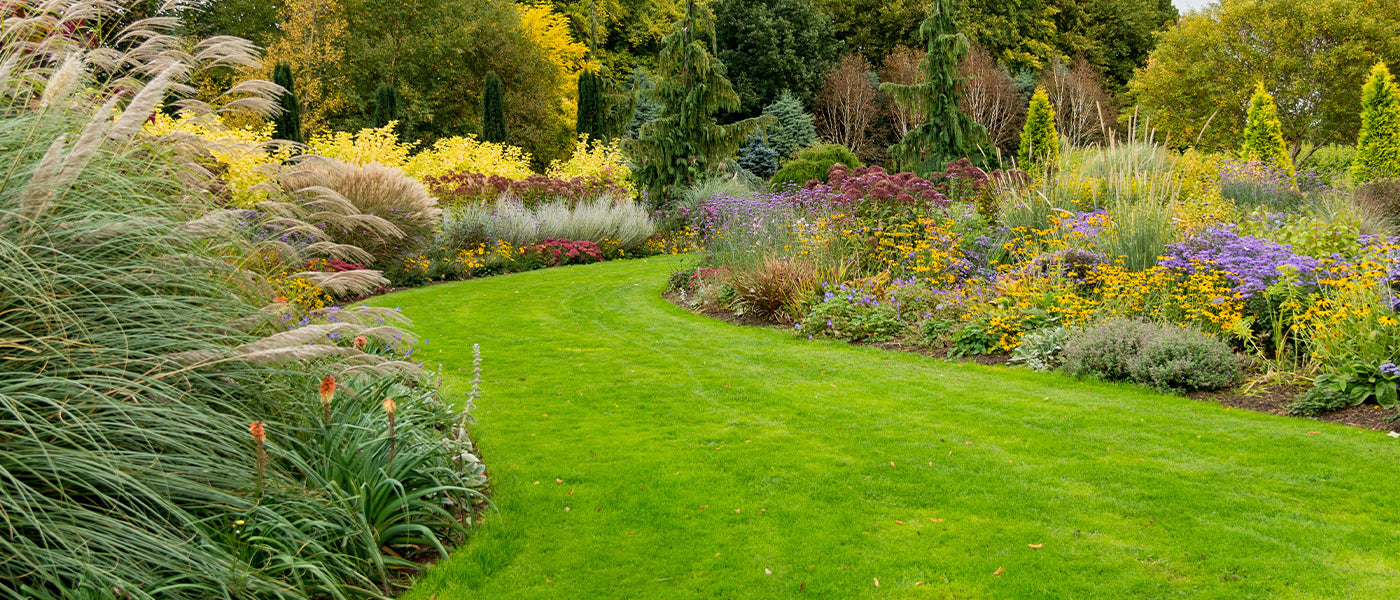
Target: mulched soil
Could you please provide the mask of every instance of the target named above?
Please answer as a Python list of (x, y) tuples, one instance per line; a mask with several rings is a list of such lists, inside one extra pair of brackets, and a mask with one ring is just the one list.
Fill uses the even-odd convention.
[[(1311, 417), (1306, 417), (1290, 414), (1286, 407), (1308, 388), (1295, 385), (1275, 385), (1269, 387), (1253, 389), (1238, 388), (1212, 392), (1199, 392), (1188, 394), (1189, 398), (1200, 401), (1213, 402), (1230, 407), (1283, 416), (1290, 416), (1374, 430), (1400, 432), (1400, 421), (1392, 421), (1395, 413), (1374, 404), (1365, 404)], [(911, 344), (901, 341), (884, 341), (880, 342), (857, 342), (856, 345), (870, 346), (893, 351), (914, 353), (932, 357), (997, 366), (1008, 365), (1010, 356), (1006, 354), (985, 355), (959, 358), (948, 357), (946, 348), (933, 348)], [(732, 311), (696, 309), (681, 303), (679, 293), (668, 292), (664, 295), (667, 300), (688, 311), (737, 325), (787, 329), (787, 326), (751, 314), (735, 315)]]

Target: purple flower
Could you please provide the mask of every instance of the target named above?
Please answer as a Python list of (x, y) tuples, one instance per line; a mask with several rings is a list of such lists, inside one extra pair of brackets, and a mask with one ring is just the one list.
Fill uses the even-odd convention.
[(1381, 365), (1379, 368), (1380, 374), (1390, 377), (1400, 376), (1400, 369), (1394, 362), (1389, 362)]
[(1263, 239), (1239, 235), (1229, 229), (1222, 228), (1211, 230), (1180, 243), (1168, 245), (1161, 265), (1189, 273), (1201, 269), (1222, 273), (1236, 283), (1234, 291), (1247, 297), (1262, 291), (1277, 281), (1281, 268), (1288, 267), (1296, 270), (1304, 282), (1312, 282), (1313, 274), (1322, 266), (1317, 259), (1296, 254), (1290, 245), (1276, 243)]

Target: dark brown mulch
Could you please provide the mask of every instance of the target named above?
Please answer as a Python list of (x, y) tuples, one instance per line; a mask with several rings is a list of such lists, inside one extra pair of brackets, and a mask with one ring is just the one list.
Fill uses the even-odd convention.
[[(1238, 388), (1220, 391), (1191, 393), (1187, 396), (1198, 401), (1216, 402), (1224, 406), (1283, 416), (1293, 416), (1286, 407), (1308, 388), (1295, 385), (1276, 385), (1249, 390)], [(1400, 421), (1390, 421), (1396, 415), (1394, 411), (1384, 409), (1374, 404), (1366, 404), (1311, 417), (1298, 417), (1374, 430), (1400, 432)], [(877, 342), (858, 342), (854, 344), (902, 352), (914, 353), (937, 358), (975, 362), (982, 365), (1000, 366), (1009, 364), (1010, 355), (1006, 354), (982, 355), (958, 358), (948, 356), (946, 348), (932, 348), (894, 340)], [(731, 311), (694, 309), (680, 302), (679, 294), (667, 291), (664, 295), (667, 300), (688, 311), (738, 325), (787, 329), (785, 325), (750, 314), (736, 315)]]
[[(1189, 395), (1192, 399), (1215, 402), (1226, 406), (1285, 416), (1293, 416), (1286, 407), (1309, 388), (1296, 385), (1276, 385), (1271, 387), (1251, 390), (1236, 389), (1211, 392), (1198, 392)], [(1374, 404), (1364, 404), (1307, 418), (1318, 421), (1333, 423), (1368, 429), (1384, 431), (1400, 431), (1400, 421), (1390, 421), (1396, 413)]]

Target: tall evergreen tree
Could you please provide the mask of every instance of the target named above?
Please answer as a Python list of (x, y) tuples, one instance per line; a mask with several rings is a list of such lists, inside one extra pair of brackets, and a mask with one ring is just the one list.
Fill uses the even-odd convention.
[(301, 118), (300, 103), (295, 91), (294, 79), (290, 65), (284, 62), (277, 62), (274, 68), (273, 83), (282, 87), (285, 91), (277, 97), (277, 102), (281, 112), (274, 118), (274, 138), (297, 142), (304, 142), (301, 132)]
[(767, 144), (782, 160), (791, 157), (799, 151), (816, 143), (817, 139), (813, 116), (806, 112), (802, 104), (790, 91), (784, 90), (777, 100), (764, 109), (763, 114), (773, 116), (777, 123), (766, 130)]
[(604, 110), (601, 86), (602, 82), (591, 70), (583, 70), (578, 77), (578, 94), (576, 128), (576, 132), (581, 135), (586, 135), (592, 140), (603, 139), (603, 132)]
[(1055, 123), (1055, 112), (1044, 87), (1038, 87), (1029, 105), (1024, 127), (1020, 141), (1019, 154), (1020, 168), (1029, 170), (1036, 165), (1042, 165), (1052, 169), (1058, 161), (1059, 153), (1059, 138)]
[(1374, 66), (1362, 92), (1361, 126), (1352, 171), (1354, 183), (1360, 184), (1380, 179), (1400, 177), (1400, 89), (1385, 64), (1381, 61)]
[(373, 125), (378, 128), (400, 120), (399, 96), (396, 88), (386, 83), (381, 83), (375, 90)]
[(724, 65), (712, 56), (708, 48), (713, 40), (712, 24), (704, 10), (689, 0), (684, 17), (664, 40), (658, 63), (658, 76), (655, 88), (645, 93), (661, 103), (661, 116), (641, 127), (640, 138), (633, 143), (635, 155), (640, 157), (640, 181), (647, 187), (653, 202), (662, 203), (673, 190), (692, 184), (731, 158), (755, 129), (776, 120), (769, 115), (720, 126), (715, 117), (716, 112), (737, 110), (741, 102), (726, 77)]
[(920, 35), (927, 45), (927, 52), (921, 64), (924, 75), (924, 83), (905, 84), (882, 83), (881, 89), (891, 95), (894, 101), (910, 110), (920, 111), (926, 117), (923, 123), (909, 132), (900, 142), (889, 149), (900, 169), (925, 173), (938, 169), (946, 162), (966, 157), (979, 164), (985, 164), (987, 158), (983, 150), (988, 144), (989, 137), (986, 129), (958, 110), (959, 96), (964, 79), (958, 76), (958, 67), (969, 51), (970, 44), (952, 17), (952, 0), (932, 0), (927, 17), (920, 27)]
[(1262, 82), (1258, 83), (1251, 99), (1244, 136), (1243, 157), (1247, 160), (1269, 164), (1286, 171), (1291, 178), (1295, 170), (1283, 135), (1277, 107), (1272, 96), (1266, 90)]
[(482, 134), (481, 139), (488, 142), (505, 143), (507, 138), (507, 128), (505, 119), (504, 94), (502, 82), (494, 72), (487, 72), (482, 97)]
[(635, 139), (640, 138), (641, 127), (659, 117), (661, 113), (661, 102), (649, 91), (654, 89), (654, 83), (648, 71), (639, 67), (631, 72), (630, 79), (632, 106), (631, 116), (626, 125), (625, 133), (628, 138)]

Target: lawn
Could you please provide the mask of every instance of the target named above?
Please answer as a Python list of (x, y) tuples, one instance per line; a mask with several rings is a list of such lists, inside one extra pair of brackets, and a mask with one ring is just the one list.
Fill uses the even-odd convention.
[(448, 389), (462, 394), (470, 383), (473, 342), (482, 347), (483, 379), (475, 435), (494, 482), (494, 509), (453, 557), (426, 571), (408, 598), (853, 598), (1392, 598), (1400, 596), (1400, 498), (1393, 478), (1400, 464), (1400, 441), (1377, 432), (1247, 412), (1128, 387), (805, 339), (777, 330), (739, 327), (688, 313), (661, 299), (661, 289), (681, 260), (668, 257), (562, 268), (421, 288), (374, 299), (375, 306), (401, 306), (426, 342), (415, 356), (442, 367)]

